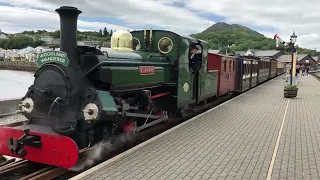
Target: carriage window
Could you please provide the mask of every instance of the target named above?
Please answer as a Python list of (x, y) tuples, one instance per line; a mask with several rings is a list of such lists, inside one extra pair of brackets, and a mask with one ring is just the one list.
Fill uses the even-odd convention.
[(251, 69), (253, 73), (255, 70), (255, 65), (253, 61), (251, 61), (252, 68)]
[(232, 61), (229, 61), (229, 72), (230, 72), (233, 70), (231, 69), (232, 65), (231, 67)]
[(227, 61), (225, 59), (224, 61), (224, 72), (226, 72), (227, 65)]
[(232, 61), (233, 65), (233, 71), (235, 71), (235, 61)]
[(245, 65), (243, 61), (243, 64), (242, 69), (244, 75), (245, 73), (246, 67), (246, 63)]
[(251, 62), (252, 64), (252, 72), (256, 71), (255, 70), (255, 65), (253, 61)]
[(247, 64), (248, 63), (244, 64), (244, 67), (243, 74), (247, 74)]

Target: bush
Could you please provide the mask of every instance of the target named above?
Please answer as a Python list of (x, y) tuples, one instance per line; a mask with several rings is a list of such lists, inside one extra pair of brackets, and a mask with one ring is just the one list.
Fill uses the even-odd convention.
[(293, 85), (287, 85), (286, 84), (285, 89), (296, 89), (297, 87), (297, 85), (295, 84), (291, 84)]

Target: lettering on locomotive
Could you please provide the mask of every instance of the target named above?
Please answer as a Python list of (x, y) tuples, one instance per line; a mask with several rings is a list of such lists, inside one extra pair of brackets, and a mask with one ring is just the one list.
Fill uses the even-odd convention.
[(69, 65), (70, 61), (66, 53), (61, 51), (47, 51), (39, 54), (37, 60), (37, 65), (40, 66), (46, 63), (54, 62), (57, 63), (64, 65), (66, 68)]
[(139, 66), (140, 75), (151, 75), (155, 73), (155, 67), (153, 66)]

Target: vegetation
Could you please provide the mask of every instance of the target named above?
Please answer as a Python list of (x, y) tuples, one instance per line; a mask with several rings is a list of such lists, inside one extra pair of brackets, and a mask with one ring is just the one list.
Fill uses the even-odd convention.
[[(219, 49), (222, 51), (226, 51), (233, 53), (236, 51), (246, 51), (247, 49), (270, 50), (276, 49), (276, 45), (275, 44), (275, 40), (271, 38), (268, 38), (261, 34), (246, 27), (240, 25), (234, 24), (229, 24), (222, 22), (220, 22), (213, 25), (207, 29), (200, 33), (196, 34), (192, 34), (191, 36), (204, 40), (208, 42), (211, 49)], [(312, 56), (320, 55), (320, 52), (316, 52), (313, 50), (297, 47), (298, 54), (309, 54)], [(290, 52), (289, 46), (282, 46), (277, 47), (278, 50), (284, 50), (282, 51)]]
[(297, 87), (297, 85), (295, 84), (291, 84), (293, 85), (285, 85), (285, 87), (283, 88), (288, 89), (296, 89)]
[[(8, 35), (9, 39), (0, 39), (0, 48), (7, 49), (20, 49), (24, 48), (28, 46), (34, 47), (44, 45), (44, 42), (40, 40), (41, 36), (51, 36), (56, 39), (60, 39), (60, 30), (55, 31), (53, 32), (49, 32), (45, 30), (39, 30), (35, 31), (23, 31), (22, 33), (14, 34), (8, 34), (1, 32), (4, 34)], [(110, 38), (113, 32), (113, 30), (108, 31), (106, 27), (102, 30), (96, 31), (83, 31), (85, 32), (78, 31), (77, 34), (77, 39), (81, 41), (81, 40), (92, 41), (110, 41)], [(46, 46), (53, 47), (59, 47), (59, 45), (54, 44), (50, 44)]]
[[(80, 32), (82, 31), (77, 31), (77, 39), (81, 41), (83, 40), (94, 41), (109, 41), (111, 36), (113, 32), (113, 30), (108, 31), (106, 27), (102, 30), (101, 29), (98, 31), (88, 31)], [(55, 32), (50, 32), (43, 30), (38, 30), (36, 31), (24, 31), (20, 34), (27, 35), (31, 35), (37, 38), (39, 38), (42, 36), (51, 36), (56, 39), (59, 39), (60, 37), (60, 30), (54, 31)]]
[(38, 39), (34, 40), (34, 39), (25, 35), (16, 35), (18, 36), (11, 37), (7, 39), (0, 39), (0, 48), (7, 49), (20, 49), (24, 48), (28, 46), (30, 46), (34, 47), (39, 46), (44, 44), (44, 42)]

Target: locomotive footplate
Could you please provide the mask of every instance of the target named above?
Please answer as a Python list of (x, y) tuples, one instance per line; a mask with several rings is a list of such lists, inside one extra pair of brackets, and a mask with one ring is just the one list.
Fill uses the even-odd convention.
[(78, 146), (76, 144), (71, 138), (64, 136), (47, 134), (36, 132), (29, 130), (22, 130), (4, 127), (0, 129), (0, 154), (14, 157), (19, 158), (23, 157), (24, 159), (36, 162), (64, 168), (70, 168), (76, 165), (78, 160), (79, 152)]

